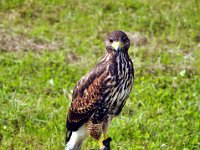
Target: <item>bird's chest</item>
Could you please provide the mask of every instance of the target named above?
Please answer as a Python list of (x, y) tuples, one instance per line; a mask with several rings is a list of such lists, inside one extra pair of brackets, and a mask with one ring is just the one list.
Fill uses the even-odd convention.
[(119, 82), (117, 84), (113, 89), (114, 89), (111, 95), (112, 95), (111, 99), (110, 100), (110, 108), (111, 112), (109, 113), (115, 114), (118, 110), (119, 109), (123, 107), (130, 93), (131, 89), (131, 82), (133, 81), (129, 81), (129, 80), (125, 78), (123, 79)]
[(133, 75), (131, 70), (132, 68), (131, 63), (125, 59), (121, 59), (121, 61), (119, 57), (119, 60), (117, 60), (117, 64), (115, 70), (116, 68), (115, 76), (114, 78), (110, 95), (111, 97), (109, 103), (110, 101), (110, 113), (112, 114), (116, 114), (119, 110), (119, 109), (121, 110), (125, 103), (127, 98), (128, 98), (129, 94), (130, 94), (133, 81)]

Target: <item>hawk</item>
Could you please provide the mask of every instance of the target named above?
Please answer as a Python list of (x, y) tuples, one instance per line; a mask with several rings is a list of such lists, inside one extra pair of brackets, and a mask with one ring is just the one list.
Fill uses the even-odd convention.
[(128, 54), (128, 50), (130, 46), (130, 41), (127, 35), (122, 31), (113, 31), (105, 38), (106, 53), (99, 62), (89, 73), (82, 77), (75, 87), (72, 96), (72, 100), (67, 117), (66, 130), (66, 150), (80, 150), (84, 139), (89, 135), (91, 137), (97, 140), (101, 149), (104, 149), (105, 147), (101, 138), (102, 131), (104, 135), (104, 140), (108, 139), (108, 127), (113, 117), (117, 116), (121, 111), (131, 91), (133, 83), (134, 75), (134, 71), (133, 64)]

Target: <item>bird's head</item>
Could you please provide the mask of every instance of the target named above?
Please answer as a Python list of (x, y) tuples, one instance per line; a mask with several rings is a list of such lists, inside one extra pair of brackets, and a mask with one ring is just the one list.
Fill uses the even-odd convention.
[(122, 31), (114, 31), (109, 34), (108, 35), (105, 40), (105, 44), (107, 52), (116, 52), (118, 54), (121, 52), (125, 52), (123, 53), (127, 52), (130, 46), (130, 41), (127, 35)]

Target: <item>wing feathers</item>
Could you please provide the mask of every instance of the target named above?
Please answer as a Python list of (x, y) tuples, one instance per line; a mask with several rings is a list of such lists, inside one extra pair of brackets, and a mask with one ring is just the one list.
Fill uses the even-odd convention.
[(106, 89), (106, 85), (110, 80), (111, 79), (105, 80), (107, 75), (108, 75), (106, 70), (105, 65), (101, 64), (102, 65), (98, 65), (87, 74), (79, 81), (74, 90), (73, 93), (71, 106), (69, 110), (67, 121), (67, 129), (69, 130), (76, 131), (84, 122), (88, 120), (89, 116), (90, 118), (94, 112), (96, 107), (100, 103), (104, 96), (104, 92)]

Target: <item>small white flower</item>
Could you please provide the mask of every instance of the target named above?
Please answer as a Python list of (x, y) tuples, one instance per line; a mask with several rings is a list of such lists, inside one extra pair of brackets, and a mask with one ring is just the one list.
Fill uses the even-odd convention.
[(49, 80), (50, 85), (54, 86), (54, 80), (52, 79)]
[(182, 70), (180, 73), (180, 74), (182, 77), (185, 76), (186, 72), (186, 70)]

